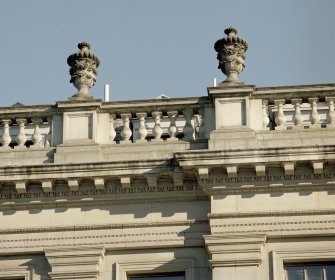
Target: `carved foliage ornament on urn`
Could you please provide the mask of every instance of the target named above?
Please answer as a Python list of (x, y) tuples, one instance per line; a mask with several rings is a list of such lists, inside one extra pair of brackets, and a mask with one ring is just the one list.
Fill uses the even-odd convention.
[(228, 83), (232, 85), (237, 84), (243, 84), (243, 82), (238, 80), (237, 77), (243, 70), (245, 66), (245, 53), (248, 49), (248, 45), (245, 40), (237, 36), (237, 29), (233, 27), (229, 27), (224, 31), (226, 35), (224, 38), (220, 39), (214, 44), (214, 48), (217, 53), (217, 58), (219, 62), (218, 68), (228, 77), (223, 83)]
[(97, 69), (100, 64), (100, 59), (94, 54), (89, 51), (90, 47), (90, 44), (86, 42), (82, 42), (78, 44), (79, 51), (73, 54), (68, 57), (67, 62), (70, 67), (70, 73), (71, 77), (70, 82), (76, 87), (78, 91), (71, 99), (88, 99), (93, 98), (89, 94), (89, 89), (96, 83)]

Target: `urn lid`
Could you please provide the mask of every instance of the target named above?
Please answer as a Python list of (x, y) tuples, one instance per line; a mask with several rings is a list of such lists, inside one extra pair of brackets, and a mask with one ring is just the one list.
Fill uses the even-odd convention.
[(72, 67), (77, 59), (90, 59), (96, 62), (96, 67), (98, 67), (100, 63), (100, 59), (96, 55), (89, 51), (90, 47), (91, 47), (89, 43), (85, 42), (80, 42), (78, 45), (79, 51), (71, 55), (67, 58), (67, 61), (68, 65)]
[(248, 45), (246, 41), (242, 38), (241, 38), (236, 35), (238, 31), (237, 29), (233, 27), (230, 27), (226, 29), (225, 28), (224, 32), (227, 36), (223, 38), (218, 40), (214, 45), (214, 47), (215, 51), (219, 52), (223, 47), (223, 46), (231, 44), (238, 44), (244, 47), (244, 51), (246, 51), (248, 49)]

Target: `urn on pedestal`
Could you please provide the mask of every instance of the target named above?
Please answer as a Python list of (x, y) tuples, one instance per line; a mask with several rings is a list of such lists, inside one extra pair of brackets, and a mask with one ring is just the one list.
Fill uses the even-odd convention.
[(73, 54), (68, 57), (67, 62), (70, 67), (70, 72), (71, 78), (70, 82), (76, 87), (78, 91), (72, 98), (77, 99), (84, 99), (93, 98), (89, 94), (89, 89), (95, 84), (96, 80), (97, 73), (97, 69), (100, 63), (100, 59), (94, 54), (89, 51), (90, 47), (90, 44), (86, 42), (82, 42), (78, 44), (79, 51)]
[(214, 44), (214, 48), (217, 53), (217, 58), (219, 62), (218, 68), (228, 77), (224, 82), (225, 83), (239, 84), (243, 83), (236, 78), (241, 73), (245, 66), (245, 53), (248, 48), (247, 42), (243, 39), (236, 36), (237, 32), (237, 29), (230, 27), (224, 31), (227, 36), (219, 40)]

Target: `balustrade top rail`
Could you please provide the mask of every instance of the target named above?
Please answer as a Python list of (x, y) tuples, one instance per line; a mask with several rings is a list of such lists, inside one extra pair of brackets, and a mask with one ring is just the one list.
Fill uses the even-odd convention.
[(331, 96), (335, 98), (335, 84), (317, 84), (315, 85), (303, 85), (291, 86), (269, 87), (265, 87), (255, 88), (254, 92), (253, 92), (251, 97), (255, 99), (259, 99), (268, 100), (268, 104), (274, 104), (274, 100), (284, 99), (286, 103), (291, 103), (291, 100), (297, 98), (301, 98), (303, 102), (308, 102), (308, 98), (319, 98), (319, 102), (325, 101), (325, 97)]
[(71, 110), (71, 108), (78, 108), (82, 107), (85, 111), (89, 105), (91, 108), (100, 107), (100, 112), (127, 113), (131, 112), (136, 114), (140, 110), (144, 110), (149, 112), (157, 110), (159, 111), (180, 110), (187, 108), (200, 108), (204, 106), (210, 106), (211, 102), (208, 97), (204, 96), (204, 97), (173, 98), (165, 99), (132, 100), (126, 101), (112, 101), (108, 102), (98, 99), (83, 101), (81, 102), (77, 100), (73, 102), (69, 101), (60, 101), (53, 105), (27, 105), (0, 107), (0, 119), (10, 117), (10, 118), (34, 116), (49, 116), (60, 113), (67, 110)]

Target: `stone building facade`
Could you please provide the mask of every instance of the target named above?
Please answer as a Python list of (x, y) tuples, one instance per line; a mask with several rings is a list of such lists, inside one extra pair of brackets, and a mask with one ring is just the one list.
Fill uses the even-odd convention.
[(208, 95), (201, 97), (143, 100), (111, 102), (95, 99), (89, 95), (89, 88), (94, 85), (100, 60), (91, 51), (88, 43), (79, 44), (80, 50), (68, 58), (72, 82), (79, 92), (68, 100), (49, 105), (0, 107), (1, 130), (0, 134), (0, 279), (89, 279), (110, 280), (157, 279), (182, 280), (250, 280), (335, 279), (335, 114), (334, 110), (335, 84), (309, 85), (260, 88), (240, 82), (236, 77), (243, 70), (247, 43), (236, 35), (236, 29), (228, 28), (225, 37), (215, 44), (220, 68), (227, 76), (227, 80), (208, 89)]

